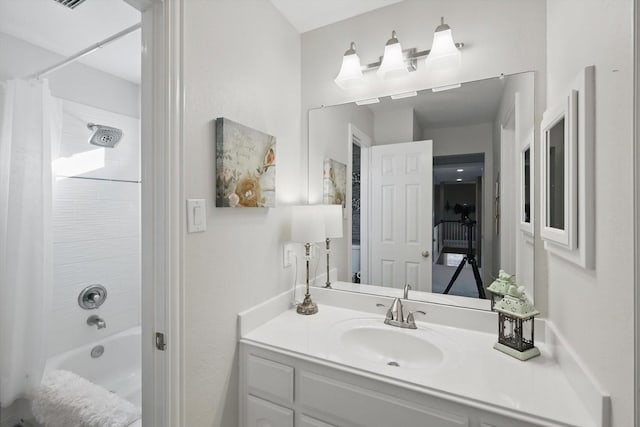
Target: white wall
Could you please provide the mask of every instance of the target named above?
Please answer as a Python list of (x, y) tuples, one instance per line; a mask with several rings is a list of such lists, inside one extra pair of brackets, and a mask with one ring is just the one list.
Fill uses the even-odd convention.
[[(545, 3), (538, 0), (486, 0), (479, 2), (475, 0), (405, 0), (405, 1), (302, 34), (303, 108), (342, 103), (348, 101), (405, 92), (434, 86), (433, 79), (422, 64), (406, 80), (387, 82), (379, 81), (375, 73), (366, 73), (366, 86), (346, 91), (340, 89), (333, 81), (339, 70), (343, 53), (351, 41), (356, 42), (358, 53), (363, 63), (375, 62), (383, 52), (384, 46), (394, 28), (404, 48), (416, 47), (421, 50), (430, 48), (435, 27), (439, 24), (440, 16), (445, 16), (447, 22), (452, 28), (455, 40), (467, 43), (468, 47), (463, 50), (463, 71), (455, 79), (466, 81), (530, 70), (545, 71)], [(544, 79), (542, 74), (539, 78), (543, 84)]]
[[(59, 147), (54, 147), (54, 175), (52, 223), (53, 227), (53, 292), (51, 317), (48, 322), (48, 340), (47, 351), (50, 356), (100, 339), (140, 324), (140, 184), (136, 182), (121, 182), (67, 178), (68, 174), (86, 177), (139, 181), (140, 174), (139, 157), (140, 144), (138, 119), (97, 109), (68, 101), (63, 101), (62, 139)], [(123, 129), (125, 135), (113, 150), (87, 144), (87, 138), (90, 133), (86, 127), (87, 122), (103, 123)], [(82, 289), (93, 284), (101, 284), (107, 288), (108, 298), (100, 308), (89, 312), (79, 307), (77, 299)], [(87, 317), (93, 314), (101, 316), (107, 322), (107, 329), (98, 330), (85, 324)]]
[[(139, 85), (103, 72), (94, 68), (75, 62), (47, 76), (52, 94), (56, 97), (133, 117), (140, 118), (139, 95)], [(24, 78), (64, 59), (64, 57), (35, 45), (34, 45), (0, 32), (0, 80), (16, 78)]]
[(596, 65), (596, 111), (595, 170), (588, 172), (595, 174), (596, 222), (595, 230), (596, 250), (596, 268), (592, 271), (583, 270), (548, 253), (549, 318), (554, 322), (595, 376), (612, 395), (614, 427), (624, 427), (633, 425), (633, 287), (634, 280), (633, 231), (633, 49), (633, 2), (629, 0), (604, 1), (600, 0), (547, 0), (547, 28), (548, 100), (553, 100), (585, 66)]
[(413, 113), (413, 141), (417, 141), (421, 140), (423, 133), (423, 129), (421, 124), (418, 119), (417, 115), (414, 110)]
[[(306, 166), (301, 164), (300, 93), (300, 36), (268, 1), (250, 0), (221, 1), (191, 0), (184, 3), (184, 28), (185, 136), (185, 194), (187, 198), (205, 198), (207, 202), (207, 232), (185, 236), (184, 347), (186, 425), (208, 427), (236, 427), (238, 406), (237, 316), (239, 312), (290, 288), (292, 284), (292, 269), (283, 270), (282, 245), (288, 239), (289, 205), (306, 199)], [(277, 137), (277, 207), (269, 209), (251, 208), (214, 208), (214, 119), (223, 116)]]
[(493, 222), (494, 212), (493, 194), (494, 194), (492, 177), (494, 172), (493, 159), (493, 134), (492, 123), (485, 123), (481, 124), (446, 128), (424, 129), (423, 140), (433, 140), (433, 156), (443, 156), (480, 153), (484, 153), (484, 172), (482, 198), (482, 237), (484, 243), (482, 253), (482, 266), (483, 283), (490, 284), (492, 280), (492, 275), (496, 275), (492, 270), (494, 254), (487, 249), (494, 247), (494, 226)]
[(388, 144), (410, 142), (414, 140), (414, 112), (412, 107), (397, 109), (390, 111), (374, 111), (374, 133), (373, 137), (375, 141), (375, 145), (384, 145)]

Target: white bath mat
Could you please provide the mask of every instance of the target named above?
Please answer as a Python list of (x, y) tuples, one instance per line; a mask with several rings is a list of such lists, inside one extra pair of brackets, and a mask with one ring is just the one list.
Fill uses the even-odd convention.
[(126, 427), (140, 419), (141, 415), (140, 409), (117, 395), (71, 372), (58, 370), (49, 373), (43, 380), (37, 391), (36, 396), (32, 404), (32, 412), (37, 421), (47, 427)]

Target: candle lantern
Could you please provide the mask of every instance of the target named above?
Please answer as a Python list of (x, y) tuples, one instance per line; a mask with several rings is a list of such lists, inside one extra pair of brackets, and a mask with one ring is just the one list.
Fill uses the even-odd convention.
[(534, 346), (534, 317), (540, 314), (524, 294), (524, 288), (518, 288), (512, 285), (504, 296), (495, 306), (495, 311), (498, 312), (498, 341), (494, 346), (494, 348), (520, 360), (527, 360), (536, 356), (540, 355), (540, 350)]
[(495, 304), (502, 300), (507, 293), (510, 287), (516, 285), (514, 278), (514, 276), (507, 273), (501, 269), (499, 272), (499, 276), (491, 284), (486, 290), (489, 291), (491, 304), (491, 310), (495, 312)]

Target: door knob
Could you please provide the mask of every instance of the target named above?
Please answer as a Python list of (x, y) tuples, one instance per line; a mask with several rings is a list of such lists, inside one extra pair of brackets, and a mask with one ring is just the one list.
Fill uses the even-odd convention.
[(426, 258), (428, 258), (430, 256), (430, 252), (427, 250), (426, 250), (422, 252), (422, 256)]

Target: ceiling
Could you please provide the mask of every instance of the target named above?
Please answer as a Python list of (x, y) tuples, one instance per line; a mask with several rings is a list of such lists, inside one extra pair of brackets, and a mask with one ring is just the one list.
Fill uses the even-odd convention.
[(374, 112), (379, 111), (383, 112), (403, 108), (413, 108), (419, 122), (423, 129), (451, 127), (493, 122), (496, 116), (504, 90), (505, 79), (497, 78), (492, 78), (463, 84), (459, 88), (436, 92), (429, 90), (421, 91), (417, 96), (395, 100), (387, 97), (382, 99), (380, 103), (367, 106)]
[(397, 3), (404, 0), (271, 0), (272, 3), (293, 26), (301, 33), (305, 32), (340, 21), (383, 7)]
[[(51, 0), (0, 0), (0, 32), (18, 38), (66, 57), (70, 56), (140, 21), (140, 12), (121, 0), (88, 0), (71, 10)], [(304, 32), (402, 1), (403, 0), (271, 0), (273, 4), (300, 33)], [(139, 84), (141, 72), (141, 33), (139, 30), (83, 58), (79, 62)]]
[[(128, 27), (141, 21), (140, 12), (123, 1), (117, 0), (88, 0), (71, 10), (51, 0), (0, 0), (0, 32), (10, 35), (64, 56), (70, 56)], [(83, 58), (80, 62), (106, 72), (136, 83), (140, 83), (141, 65), (141, 34), (139, 30)]]
[[(460, 183), (464, 184), (475, 183), (477, 178), (483, 176), (483, 163), (462, 163), (457, 165), (434, 166), (433, 173), (434, 174), (433, 183), (435, 185), (443, 183)], [(459, 168), (463, 171), (458, 172)], [(457, 181), (457, 179), (461, 179), (461, 181)]]

